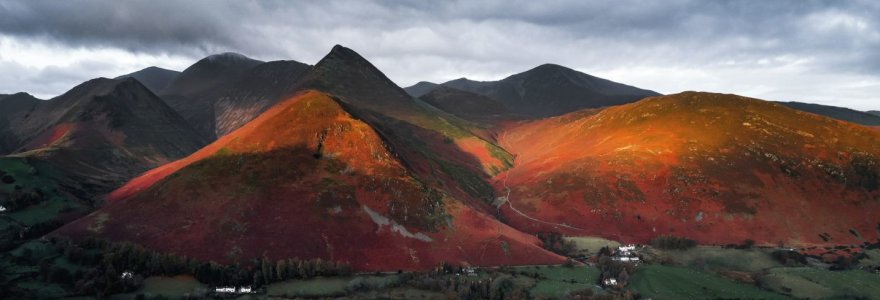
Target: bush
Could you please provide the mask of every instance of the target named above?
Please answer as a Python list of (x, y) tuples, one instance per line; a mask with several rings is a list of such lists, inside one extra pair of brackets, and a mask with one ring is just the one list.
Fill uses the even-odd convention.
[(539, 233), (536, 235), (542, 242), (544, 248), (558, 254), (565, 256), (571, 256), (575, 254), (577, 249), (575, 242), (566, 241), (561, 233), (557, 232), (546, 232), (544, 233)]
[(803, 265), (807, 264), (806, 258), (807, 257), (797, 252), (785, 250), (778, 250), (771, 253), (771, 257), (783, 264), (787, 266), (796, 266)]

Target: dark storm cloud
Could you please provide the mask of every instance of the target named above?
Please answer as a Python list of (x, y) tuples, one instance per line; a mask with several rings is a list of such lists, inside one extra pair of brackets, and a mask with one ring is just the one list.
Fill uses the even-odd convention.
[[(547, 62), (558, 63), (588, 71), (605, 71), (628, 67), (648, 67), (679, 70), (718, 69), (741, 75), (740, 69), (771, 68), (798, 68), (802, 71), (878, 77), (880, 70), (880, 5), (869, 1), (495, 1), (66, 1), (0, 1), (0, 35), (79, 48), (112, 47), (136, 53), (180, 55), (195, 59), (216, 52), (233, 51), (263, 59), (294, 59), (313, 64), (334, 44), (346, 44), (365, 55), (404, 86), (422, 79), (441, 80), (466, 75), (490, 80)], [(716, 84), (705, 85), (738, 92), (742, 87), (725, 88), (723, 83), (742, 79), (719, 73)], [(645, 86), (675, 92), (683, 83), (671, 87)], [(780, 92), (763, 94), (785, 96)]]

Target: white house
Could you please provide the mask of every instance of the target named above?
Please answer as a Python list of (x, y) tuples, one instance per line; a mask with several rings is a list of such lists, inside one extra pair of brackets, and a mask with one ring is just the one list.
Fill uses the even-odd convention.
[(126, 271), (122, 273), (120, 278), (123, 279), (129, 279), (133, 278), (133, 273), (129, 271)]
[(618, 283), (616, 279), (614, 278), (608, 278), (604, 280), (603, 283), (606, 286), (616, 286)]

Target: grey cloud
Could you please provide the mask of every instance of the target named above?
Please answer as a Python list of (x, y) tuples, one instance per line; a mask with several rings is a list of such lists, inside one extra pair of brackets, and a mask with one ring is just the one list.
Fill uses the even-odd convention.
[(876, 77), (880, 72), (880, 6), (872, 1), (578, 1), (573, 0), (539, 1), (514, 0), (460, 1), (184, 1), (159, 2), (142, 0), (126, 1), (0, 1), (0, 33), (22, 39), (46, 39), (73, 47), (115, 47), (134, 52), (185, 55), (195, 59), (215, 52), (234, 51), (262, 59), (294, 59), (313, 64), (334, 44), (344, 44), (357, 50), (372, 60), (403, 86), (421, 80), (444, 80), (465, 75), (484, 79), (497, 78), (547, 62), (559, 63), (587, 71), (612, 69), (624, 66), (649, 66), (675, 68), (727, 68), (732, 65), (759, 68), (803, 60), (810, 72), (857, 74)]

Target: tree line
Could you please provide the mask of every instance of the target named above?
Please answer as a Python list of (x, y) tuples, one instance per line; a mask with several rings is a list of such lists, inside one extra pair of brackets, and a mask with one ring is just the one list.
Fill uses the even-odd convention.
[[(349, 275), (353, 271), (348, 264), (317, 259), (304, 260), (297, 258), (271, 260), (267, 257), (257, 258), (245, 263), (223, 264), (211, 261), (203, 261), (170, 253), (162, 253), (127, 242), (119, 243), (90, 238), (78, 243), (70, 239), (53, 237), (43, 244), (53, 250), (75, 267), (63, 266), (56, 262), (57, 255), (42, 255), (26, 247), (19, 259), (30, 265), (38, 265), (40, 279), (72, 287), (75, 295), (92, 295), (100, 297), (108, 295), (133, 291), (139, 287), (143, 279), (150, 276), (162, 276), (191, 275), (201, 282), (211, 286), (250, 286), (258, 288), (270, 283), (291, 279), (305, 279), (321, 276)], [(132, 276), (122, 276), (124, 272), (130, 272)]]

